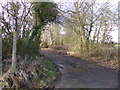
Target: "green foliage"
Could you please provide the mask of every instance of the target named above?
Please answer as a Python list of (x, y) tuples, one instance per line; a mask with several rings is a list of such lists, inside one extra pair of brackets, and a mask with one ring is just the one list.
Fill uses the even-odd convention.
[[(33, 48), (32, 50), (34, 51), (35, 49), (39, 50), (40, 49), (41, 37), (41, 33), (42, 29), (47, 23), (52, 22), (56, 20), (56, 17), (58, 13), (57, 9), (57, 5), (55, 3), (51, 2), (34, 2), (33, 4), (33, 8), (34, 14), (33, 12), (35, 20), (35, 26), (34, 24), (32, 35), (30, 37), (28, 45), (30, 51), (31, 48)], [(35, 44), (36, 48), (34, 48), (33, 47)], [(37, 50), (36, 52), (38, 52)]]
[(33, 41), (34, 40), (35, 42), (35, 38), (37, 38), (41, 33), (40, 32), (42, 31), (40, 31), (42, 27), (42, 25), (37, 25), (33, 27), (33, 31), (31, 36), (30, 37), (29, 41)]
[(12, 52), (12, 42), (9, 38), (5, 38), (4, 40), (3, 38), (2, 45), (2, 55), (5, 59), (7, 56), (10, 56)]
[(22, 40), (24, 39), (19, 39), (17, 43), (18, 45), (17, 46), (18, 50), (17, 48), (17, 54), (22, 56), (26, 56), (33, 57), (37, 55), (39, 55), (39, 44), (35, 44), (39, 42), (35, 41), (33, 41), (32, 44), (28, 44), (30, 43), (27, 41)]
[[(31, 14), (24, 16), (25, 12), (27, 13), (27, 11), (22, 11), (24, 12), (24, 13), (22, 17), (20, 18), (18, 18), (18, 24), (20, 24), (20, 27), (25, 26), (25, 25), (29, 27), (28, 28), (24, 28), (22, 37), (20, 35), (21, 31), (18, 30), (17, 33), (18, 34), (17, 37), (17, 54), (20, 54), (22, 56), (28, 55), (32, 57), (33, 56), (39, 54), (41, 39), (41, 32), (43, 28), (46, 24), (50, 22), (54, 22), (56, 19), (58, 13), (57, 9), (57, 5), (55, 3), (51, 2), (33, 2), (32, 5), (33, 7), (30, 8), (30, 11), (33, 18), (31, 20), (31, 16), (28, 16)], [(9, 23), (11, 22), (7, 22), (6, 23), (5, 19), (3, 19), (4, 23), (3, 34), (5, 34), (3, 40), (3, 57), (6, 57), (6, 55), (11, 54), (13, 41), (12, 42), (13, 37), (12, 32), (7, 32), (12, 28), (9, 28), (7, 29), (8, 26), (11, 26), (13, 25)], [(22, 7), (27, 9), (24, 10), (29, 9), (25, 7), (27, 6)], [(23, 5), (21, 4), (23, 3), (19, 2), (20, 5)], [(7, 23), (8, 23), (8, 25), (7, 27), (6, 24)], [(11, 12), (13, 11), (11, 8)], [(7, 11), (6, 14), (8, 14)], [(21, 20), (22, 18), (23, 20), (23, 21)], [(32, 23), (36, 22), (35, 23), (35, 24)], [(22, 28), (19, 29), (22, 30)], [(8, 19), (10, 18), (9, 16)], [(24, 6), (25, 4), (26, 4), (25, 2)], [(31, 4), (30, 2), (29, 4)]]
[(52, 62), (45, 58), (44, 59), (41, 65), (39, 65), (36, 67), (36, 71), (39, 76), (40, 80), (39, 86), (44, 87), (48, 86), (52, 81), (54, 81), (58, 73), (56, 67), (56, 65), (52, 63)]
[(52, 2), (34, 2), (33, 4), (33, 8), (35, 12), (35, 18), (38, 18), (37, 22), (38, 20), (38, 24), (39, 23), (43, 25), (45, 25), (49, 22), (51, 22), (55, 21), (58, 14), (57, 8), (57, 4), (56, 4)]
[(34, 16), (36, 21), (35, 22), (36, 25), (33, 27), (33, 32), (31, 36), (30, 40), (33, 40), (35, 36), (37, 36), (38, 33), (38, 38), (41, 33), (41, 30), (47, 23), (55, 21), (58, 14), (57, 7), (57, 5), (55, 3), (51, 2), (34, 2), (33, 5)]

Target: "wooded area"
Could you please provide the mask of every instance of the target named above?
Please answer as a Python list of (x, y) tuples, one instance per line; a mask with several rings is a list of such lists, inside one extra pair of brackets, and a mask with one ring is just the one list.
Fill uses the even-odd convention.
[[(115, 47), (116, 43), (112, 41), (112, 38), (110, 34), (118, 24), (117, 9), (112, 7), (109, 1), (104, 3), (99, 3), (95, 0), (91, 2), (87, 2), (84, 0), (77, 0), (71, 4), (72, 8), (68, 7), (64, 8), (65, 5), (63, 3), (47, 2), (32, 2), (28, 1), (24, 2), (23, 1), (15, 2), (7, 2), (1, 3), (0, 20), (0, 47), (0, 63), (2, 66), (0, 76), (1, 74), (1, 81), (5, 83), (5, 86), (3, 83), (2, 86), (10, 87), (23, 88), (25, 84), (29, 86), (24, 88), (32, 87), (36, 87), (41, 88), (46, 87), (46, 85), (53, 81), (57, 75), (56, 66), (44, 57), (41, 53), (41, 48), (52, 48), (57, 49), (59, 53), (66, 53), (66, 55), (71, 55), (79, 57), (86, 58), (91, 60), (91, 58), (95, 57), (96, 61), (99, 57), (99, 61), (104, 59), (113, 69), (118, 69), (118, 47)], [(38, 84), (33, 85), (28, 84), (29, 80), (27, 80), (27, 76), (24, 75), (28, 72), (28, 76), (31, 76), (32, 83), (37, 81)], [(14, 78), (17, 75), (21, 77), (23, 75), (25, 80), (19, 79), (20, 80)], [(17, 80), (21, 83), (26, 83), (23, 85), (17, 84)], [(40, 85), (42, 79), (46, 82), (42, 84)], [(35, 70), (31, 70), (30, 67), (36, 68)], [(37, 63), (41, 61), (43, 63)], [(49, 72), (50, 69), (52, 73)], [(53, 79), (49, 79), (49, 77), (52, 78)], [(42, 77), (47, 79), (40, 78)], [(10, 83), (13, 82), (13, 84)]]
[[(118, 15), (117, 8), (114, 7), (116, 6), (112, 6), (110, 1), (108, 1), (104, 3), (100, 2), (98, 3), (97, 1), (87, 2), (83, 0), (81, 1), (78, 0), (78, 1), (68, 4), (68, 8), (67, 5), (67, 4), (62, 3), (60, 4), (58, 9), (62, 18), (60, 20), (60, 24), (56, 24), (52, 23), (51, 24), (46, 26), (45, 29), (46, 30), (42, 32), (42, 40), (44, 44), (45, 47), (55, 47), (67, 49), (65, 50), (64, 51), (71, 55), (79, 57), (84, 57), (82, 58), (97, 62), (106, 62), (109, 64), (107, 65), (105, 64), (104, 66), (109, 66), (115, 69), (118, 65), (118, 55), (119, 44), (117, 43), (113, 41), (113, 37), (111, 35), (113, 31), (116, 31), (115, 27), (116, 28), (118, 24)], [(105, 63), (101, 63), (101, 65), (103, 64)], [(118, 46), (116, 46), (117, 44), (118, 44)], [(65, 6), (66, 4), (66, 8)]]

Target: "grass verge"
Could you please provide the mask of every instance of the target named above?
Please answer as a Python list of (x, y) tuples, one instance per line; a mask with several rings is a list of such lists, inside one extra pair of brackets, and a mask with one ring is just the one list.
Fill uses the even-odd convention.
[(48, 59), (44, 57), (41, 57), (42, 61), (42, 64), (38, 64), (36, 68), (37, 71), (40, 79), (40, 82), (38, 83), (40, 87), (45, 88), (49, 87), (49, 86), (56, 78), (58, 74), (57, 67), (53, 62)]

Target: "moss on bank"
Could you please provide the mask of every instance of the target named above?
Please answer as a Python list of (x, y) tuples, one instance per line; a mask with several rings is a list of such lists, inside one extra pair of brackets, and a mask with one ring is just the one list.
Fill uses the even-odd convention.
[(41, 64), (37, 64), (36, 69), (36, 71), (39, 77), (40, 81), (38, 84), (39, 87), (44, 88), (48, 87), (56, 78), (58, 74), (57, 67), (53, 62), (48, 59), (44, 57), (41, 57), (40, 61), (42, 58), (42, 63)]

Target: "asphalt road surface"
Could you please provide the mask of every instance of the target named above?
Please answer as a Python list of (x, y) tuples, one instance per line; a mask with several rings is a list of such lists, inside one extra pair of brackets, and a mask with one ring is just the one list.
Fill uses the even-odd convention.
[(58, 66), (61, 73), (61, 77), (57, 82), (56, 84), (55, 82), (55, 88), (118, 88), (118, 73), (117, 73), (114, 71), (110, 70), (107, 68), (101, 67), (96, 65), (96, 64), (89, 62), (85, 60), (81, 60), (77, 58), (70, 56), (59, 54), (55, 51), (50, 49), (43, 49), (42, 52), (45, 56), (51, 60)]

